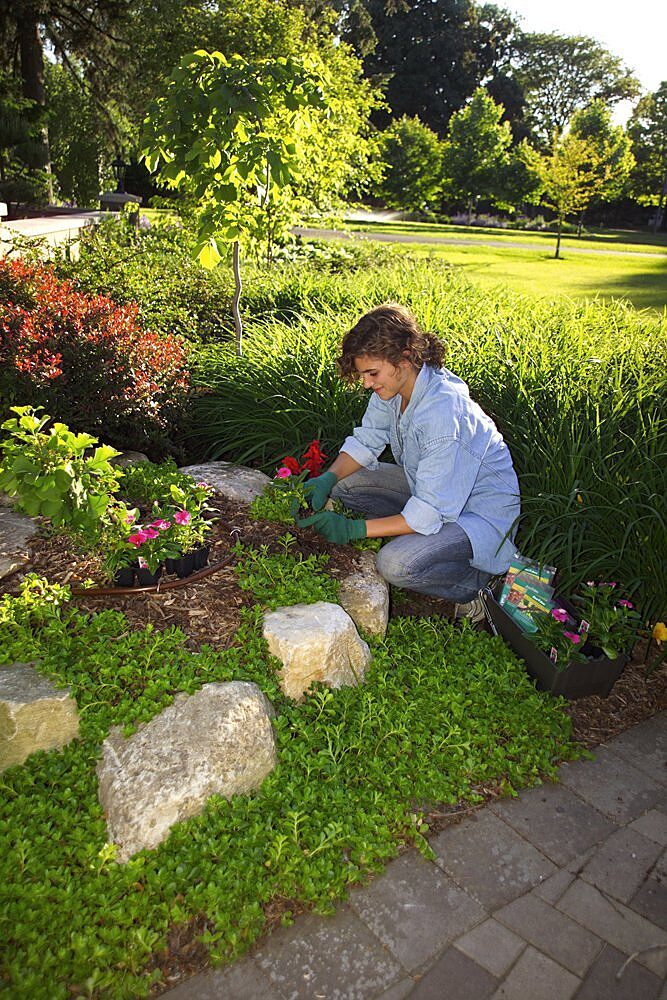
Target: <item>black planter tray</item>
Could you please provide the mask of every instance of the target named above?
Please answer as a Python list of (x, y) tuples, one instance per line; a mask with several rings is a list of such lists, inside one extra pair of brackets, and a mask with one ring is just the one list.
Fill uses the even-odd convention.
[(494, 633), (500, 635), (525, 663), (528, 672), (535, 681), (538, 689), (573, 700), (590, 695), (608, 696), (627, 662), (627, 658), (623, 653), (613, 661), (603, 655), (591, 658), (585, 662), (571, 662), (563, 669), (558, 669), (544, 652), (536, 647), (531, 640), (497, 602), (489, 590), (484, 590), (480, 593), (489, 625)]

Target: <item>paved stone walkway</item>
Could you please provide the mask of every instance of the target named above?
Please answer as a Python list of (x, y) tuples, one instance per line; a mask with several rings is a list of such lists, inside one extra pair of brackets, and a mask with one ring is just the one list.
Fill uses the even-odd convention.
[(667, 999), (667, 715), (663, 714), (626, 732), (596, 752), (595, 759), (565, 764), (560, 771), (560, 783), (543, 785), (481, 809), (433, 838), (434, 864), (413, 850), (401, 856), (367, 886), (354, 890), (331, 919), (303, 914), (292, 927), (278, 930), (235, 965), (193, 977), (165, 995), (166, 1000), (386, 1000), (646, 1000)]

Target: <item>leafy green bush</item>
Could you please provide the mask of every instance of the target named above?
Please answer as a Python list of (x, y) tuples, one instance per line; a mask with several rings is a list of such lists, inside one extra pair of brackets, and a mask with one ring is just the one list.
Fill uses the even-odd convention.
[(49, 518), (55, 528), (80, 537), (88, 542), (98, 537), (113, 496), (118, 489), (118, 477), (123, 473), (111, 465), (109, 461), (120, 453), (107, 446), (95, 447), (97, 439), (87, 434), (74, 434), (63, 424), (55, 422), (46, 433), (45, 428), (52, 419), (47, 415), (41, 416), (31, 407), (12, 407), (17, 416), (6, 421), (1, 426), (8, 436), (0, 442), (0, 452), (4, 452), (0, 464), (0, 489), (11, 497), (18, 508), (32, 517), (43, 516)]
[[(570, 721), (551, 697), (536, 692), (524, 670), (501, 640), (467, 630), (457, 631), (440, 619), (392, 621), (386, 640), (373, 642), (373, 662), (363, 685), (332, 691), (318, 687), (298, 706), (282, 697), (261, 634), (261, 615), (247, 612), (235, 648), (191, 653), (178, 629), (130, 631), (122, 614), (108, 610), (89, 617), (69, 605), (62, 590), (48, 588), (32, 579), (20, 598), (0, 598), (0, 646), (11, 660), (38, 660), (40, 671), (72, 689), (80, 709), (81, 735), (61, 752), (34, 753), (24, 765), (5, 770), (0, 805), (0, 896), (5, 958), (3, 985), (15, 1000), (64, 1000), (74, 994), (129, 998), (145, 996), (160, 975), (149, 959), (165, 946), (169, 929), (204, 915), (208, 929), (202, 937), (214, 961), (230, 960), (244, 952), (265, 929), (265, 906), (287, 898), (326, 914), (351, 885), (375, 872), (405, 844), (415, 843), (425, 852), (423, 811), (432, 803), (479, 802), (481, 784), (498, 782), (506, 793), (555, 773), (557, 762), (578, 753), (569, 742)], [(209, 681), (249, 679), (259, 684), (279, 711), (275, 723), (279, 765), (254, 796), (212, 797), (201, 815), (175, 827), (167, 841), (121, 865), (115, 862), (97, 795), (96, 762), (109, 727), (119, 724), (128, 733), (168, 705), (179, 690), (192, 693)]]

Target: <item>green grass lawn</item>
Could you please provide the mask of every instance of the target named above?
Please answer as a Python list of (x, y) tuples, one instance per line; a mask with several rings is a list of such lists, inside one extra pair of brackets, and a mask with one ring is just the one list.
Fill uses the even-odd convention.
[[(615, 231), (588, 236), (580, 240), (572, 236), (562, 238), (560, 259), (554, 259), (556, 240), (554, 234), (403, 222), (351, 225), (345, 228), (363, 233), (366, 240), (377, 234), (384, 242), (389, 234), (414, 235), (415, 242), (390, 244), (400, 253), (446, 261), (461, 271), (471, 282), (488, 288), (504, 286), (523, 293), (549, 300), (565, 296), (575, 299), (626, 299), (638, 309), (648, 308), (661, 311), (667, 307), (667, 236)], [(441, 236), (447, 243), (419, 242), (420, 234), (428, 237)], [(610, 250), (612, 253), (579, 253), (578, 250)]]
[(568, 247), (564, 248), (562, 258), (555, 260), (552, 253), (520, 249), (463, 245), (437, 247), (421, 244), (403, 244), (400, 248), (417, 256), (445, 260), (459, 269), (471, 282), (491, 287), (506, 286), (518, 291), (546, 299), (567, 296), (574, 299), (617, 298), (627, 299), (637, 308), (664, 309), (667, 305), (667, 254), (641, 258), (635, 255), (601, 256), (568, 253)]

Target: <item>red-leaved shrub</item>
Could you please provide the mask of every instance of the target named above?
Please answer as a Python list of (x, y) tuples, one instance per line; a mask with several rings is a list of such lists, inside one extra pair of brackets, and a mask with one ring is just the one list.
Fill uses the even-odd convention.
[(4, 419), (8, 405), (42, 405), (51, 416), (68, 424), (71, 429), (84, 430), (117, 447), (138, 448), (156, 454), (165, 451), (183, 415), (189, 383), (184, 346), (177, 337), (160, 336), (140, 328), (135, 304), (118, 306), (105, 296), (90, 296), (74, 291), (70, 282), (57, 279), (47, 266), (36, 266), (19, 259), (0, 258), (0, 399)]

